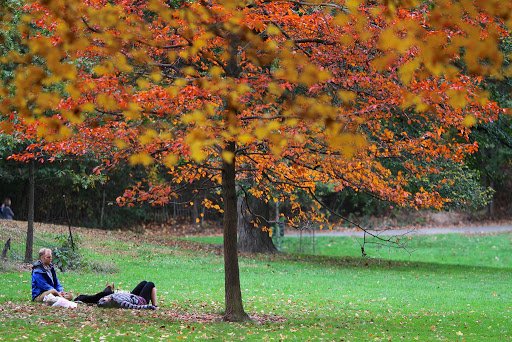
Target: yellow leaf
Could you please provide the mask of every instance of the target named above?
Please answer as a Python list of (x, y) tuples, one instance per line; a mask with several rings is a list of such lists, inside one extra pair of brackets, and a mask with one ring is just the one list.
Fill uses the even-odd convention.
[(93, 103), (88, 102), (81, 105), (81, 110), (85, 112), (91, 112), (95, 110), (95, 107)]
[(259, 127), (255, 129), (255, 134), (257, 139), (260, 140), (266, 138), (269, 132), (267, 127)]
[(61, 139), (67, 138), (71, 136), (72, 134), (72, 132), (70, 128), (64, 125), (61, 125), (59, 129), (58, 136)]
[(454, 108), (463, 108), (466, 106), (467, 102), (464, 92), (457, 90), (451, 89), (446, 92), (449, 98), (449, 104)]
[(152, 73), (151, 72), (150, 77), (151, 79), (156, 82), (160, 82), (162, 80), (162, 76), (160, 72), (158, 71), (156, 71)]
[(135, 120), (140, 118), (142, 109), (137, 103), (131, 102), (128, 105), (128, 110), (123, 111), (123, 114), (127, 120)]
[(268, 25), (266, 30), (267, 34), (273, 36), (277, 35), (281, 33), (280, 29), (276, 26), (272, 24)]
[(347, 14), (343, 13), (339, 13), (341, 14), (337, 14), (334, 18), (334, 21), (337, 25), (344, 26), (348, 24), (350, 20), (350, 18)]
[(356, 98), (356, 93), (351, 91), (347, 91), (341, 90), (337, 92), (338, 97), (342, 99), (345, 102), (351, 102), (355, 100)]
[(79, 98), (81, 94), (79, 90), (71, 84), (67, 84), (65, 87), (66, 92), (74, 99), (78, 99)]
[(476, 118), (472, 115), (470, 114), (466, 116), (463, 121), (463, 125), (467, 127), (471, 127), (475, 125), (477, 122)]
[(63, 117), (67, 119), (72, 123), (78, 124), (79, 123), (83, 122), (83, 117), (79, 114), (81, 113), (77, 113), (67, 110), (61, 110), (61, 113)]
[(224, 72), (224, 71), (221, 67), (217, 66), (214, 66), (209, 69), (209, 74), (213, 77), (220, 77)]
[(92, 70), (96, 75), (101, 76), (102, 76), (109, 73), (110, 70), (104, 65), (97, 65), (99, 66), (95, 66)]
[(150, 82), (148, 80), (141, 78), (140, 78), (136, 80), (138, 87), (143, 90), (148, 89), (150, 86)]
[(387, 69), (393, 62), (396, 58), (395, 54), (391, 52), (389, 52), (372, 60), (371, 64), (372, 66), (373, 67), (379, 71), (383, 71)]
[(253, 139), (252, 135), (248, 134), (240, 134), (238, 137), (238, 142), (242, 144), (246, 144), (251, 142)]
[(232, 163), (235, 156), (233, 152), (229, 151), (222, 151), (222, 156), (223, 160), (230, 164)]
[(119, 139), (115, 139), (114, 141), (114, 145), (115, 144), (117, 148), (121, 149), (125, 149), (128, 145), (127, 144), (124, 140)]
[(189, 76), (193, 76), (197, 74), (197, 73), (194, 67), (190, 66), (188, 66), (181, 69), (183, 73), (184, 74)]
[(151, 143), (154, 139), (154, 138), (158, 136), (158, 134), (155, 130), (151, 129), (147, 129), (144, 133), (143, 135), (139, 136), (139, 140), (142, 145), (145, 145)]
[(179, 93), (179, 88), (175, 86), (170, 86), (165, 89), (168, 94), (172, 97), (176, 97)]
[(188, 84), (188, 81), (186, 79), (182, 78), (179, 78), (174, 81), (174, 85), (178, 87), (182, 87)]
[(361, 3), (361, 0), (347, 0), (345, 3), (345, 5), (349, 10), (352, 14), (353, 13), (357, 10)]
[(97, 96), (96, 100), (98, 104), (99, 105), (105, 109), (110, 111), (114, 111), (118, 109), (117, 102), (115, 98), (113, 96), (102, 93)]
[(276, 130), (280, 128), (281, 126), (281, 124), (277, 121), (270, 121), (267, 126), (268, 130)]
[(133, 71), (133, 67), (128, 63), (127, 59), (123, 54), (119, 53), (112, 59), (115, 65), (115, 67), (119, 70), (125, 72), (129, 72)]
[(170, 168), (174, 166), (178, 163), (179, 157), (174, 154), (168, 154), (164, 159), (164, 165), (165, 165)]
[(276, 96), (281, 96), (284, 91), (279, 85), (274, 82), (272, 82), (268, 84), (267, 89), (269, 92), (270, 93)]
[(141, 152), (133, 155), (129, 157), (129, 163), (132, 165), (139, 165), (148, 166), (152, 164), (153, 163), (153, 159), (149, 154), (145, 152)]
[(401, 80), (405, 85), (409, 84), (413, 76), (415, 71), (419, 68), (420, 64), (420, 61), (416, 58), (410, 61), (409, 61), (401, 66), (399, 70), (399, 76)]

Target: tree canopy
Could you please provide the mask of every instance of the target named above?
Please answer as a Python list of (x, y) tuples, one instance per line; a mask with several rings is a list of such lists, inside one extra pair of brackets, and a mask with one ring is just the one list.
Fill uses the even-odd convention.
[[(449, 200), (439, 193), (446, 180), (426, 186), (411, 186), (411, 181), (442, 170), (443, 161), (459, 162), (478, 147), (468, 137), (475, 122), (493, 120), (501, 110), (479, 86), (485, 77), (501, 78), (511, 71), (504, 69), (500, 40), (509, 35), (512, 3), (500, 1), (366, 1), (354, 0), (323, 2), (283, 1), (169, 1), (43, 0), (26, 3), (20, 28), (27, 50), (5, 53), (0, 62), (15, 65), (14, 75), (0, 87), (1, 130), (38, 141), (37, 148), (56, 155), (67, 153), (81, 155), (94, 152), (108, 168), (123, 160), (142, 165), (164, 167), (173, 176), (170, 184), (149, 183), (140, 197), (142, 185), (124, 195), (119, 204), (151, 199), (156, 203), (165, 203), (186, 183), (201, 180), (223, 192), (223, 200), (218, 209), (224, 212), (224, 246), (226, 274), (226, 320), (240, 320), (246, 316), (242, 307), (236, 255), (236, 187), (266, 201), (292, 201), (292, 221), (325, 220), (316, 210), (305, 210), (294, 201), (299, 188), (314, 197), (317, 184), (331, 184), (336, 191), (346, 188), (369, 191), (379, 198), (414, 207), (440, 207)], [(13, 14), (3, 11), (3, 23)], [(28, 154), (16, 156), (22, 161)]]

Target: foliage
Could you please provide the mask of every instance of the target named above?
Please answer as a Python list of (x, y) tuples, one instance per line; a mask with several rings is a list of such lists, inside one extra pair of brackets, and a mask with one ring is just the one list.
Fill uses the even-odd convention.
[[(484, 184), (493, 188), (496, 192), (492, 206), (496, 206), (497, 212), (500, 208), (502, 213), (494, 213), (492, 209), (489, 214), (494, 215), (508, 215), (511, 209), (510, 204), (510, 198), (511, 186), (508, 181), (512, 172), (511, 166), (512, 158), (512, 120), (509, 115), (500, 115), (497, 119), (491, 122), (479, 125), (472, 133), (471, 138), (478, 142), (479, 146), (479, 152), (468, 158), (468, 162), (471, 167), (479, 171), (482, 175), (482, 180)], [(510, 76), (499, 80), (494, 80), (490, 79), (486, 81), (485, 86), (491, 94), (492, 98), (505, 108), (512, 108), (512, 79)], [(508, 57), (512, 51), (512, 40), (509, 38), (502, 40), (501, 49)], [(503, 61), (504, 65), (510, 65), (510, 56)]]
[(76, 236), (73, 236), (73, 241), (71, 241), (71, 237), (66, 234), (59, 234), (55, 239), (58, 245), (52, 248), (53, 256), (53, 264), (57, 267), (62, 271), (77, 269), (81, 267), (82, 261), (82, 257), (80, 253), (79, 247), (79, 243), (80, 239)]
[(428, 189), (435, 187), (443, 197), (448, 198), (448, 202), (445, 206), (446, 209), (455, 209), (461, 211), (473, 211), (483, 208), (489, 202), (493, 195), (494, 191), (492, 188), (482, 186), (480, 182), (480, 175), (469, 167), (462, 164), (448, 162), (442, 163), (438, 163), (437, 167), (442, 171), (423, 178), (417, 179), (411, 182), (411, 186), (421, 187)]
[[(23, 48), (21, 41), (22, 38), (20, 32), (16, 29), (20, 21), (22, 0), (0, 0), (1, 11), (11, 10), (11, 16), (9, 21), (3, 23), (3, 25), (0, 30), (0, 56), (4, 56), (10, 52), (13, 51), (21, 52)], [(15, 63), (5, 63), (0, 70), (0, 79), (5, 80), (11, 80), (14, 76)]]
[[(92, 154), (105, 161), (107, 169), (123, 160), (145, 165), (155, 164), (166, 165), (174, 175), (172, 188), (149, 180), (147, 195), (142, 197), (125, 197), (120, 203), (152, 200), (156, 204), (166, 203), (184, 183), (199, 179), (209, 179), (219, 183), (222, 159), (247, 166), (239, 169), (239, 179), (252, 178), (258, 186), (249, 190), (259, 197), (271, 197), (289, 193), (292, 186), (314, 191), (317, 184), (331, 180), (337, 189), (363, 189), (403, 205), (440, 207), (446, 201), (435, 188), (407, 192), (407, 179), (435, 172), (435, 166), (420, 164), (441, 157), (459, 161), (465, 153), (476, 151), (467, 140), (469, 123), (492, 116), (499, 108), (486, 102), (478, 88), (481, 78), (459, 75), (452, 60), (464, 59), (464, 71), (485, 75), (499, 73), (504, 58), (492, 43), (508, 33), (504, 24), (509, 18), (506, 4), (496, 7), (446, 1), (426, 6), (413, 2), (399, 9), (393, 6), (362, 5), (357, 1), (324, 7), (284, 2), (279, 4), (198, 4), (178, 3), (173, 5), (152, 1), (134, 4), (119, 1), (109, 4), (81, 3), (76, 5), (76, 12), (66, 12), (50, 1), (43, 7), (36, 3), (25, 8), (33, 18), (41, 18), (35, 26), (24, 28), (35, 35), (27, 44), (30, 56), (43, 56), (48, 64), (42, 70), (13, 53), (6, 61), (17, 63), (20, 74), (26, 66), (42, 84), (33, 89), (48, 101), (35, 100), (26, 108), (13, 97), (8, 103), (29, 117), (47, 113), (24, 135), (44, 137), (43, 146), (47, 153)], [(66, 83), (64, 94), (46, 87), (44, 80), (51, 85)], [(469, 16), (444, 17), (446, 8)], [(403, 168), (388, 168), (386, 159), (397, 160)], [(484, 43), (472, 37), (478, 33), (493, 37)], [(34, 145), (26, 154), (17, 156), (21, 161), (38, 151)], [(229, 140), (237, 143), (234, 152), (225, 149)], [(307, 36), (313, 31), (324, 32), (322, 38)], [(24, 85), (18, 84), (16, 96), (23, 96)], [(294, 217), (307, 215), (299, 208), (295, 208)], [(5, 125), (18, 131), (23, 129), (7, 121)], [(486, 24), (479, 31), (474, 26), (479, 20)], [(444, 27), (446, 19), (459, 28)], [(308, 22), (305, 33), (300, 21)], [(71, 20), (81, 12), (81, 20)], [(135, 38), (133, 32), (145, 36)]]

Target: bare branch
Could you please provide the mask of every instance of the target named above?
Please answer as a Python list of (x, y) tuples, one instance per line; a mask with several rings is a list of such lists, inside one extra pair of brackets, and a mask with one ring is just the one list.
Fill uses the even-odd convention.
[(291, 0), (293, 1), (266, 1), (263, 3), (270, 3), (270, 2), (275, 4), (278, 3), (291, 3), (296, 5), (314, 7), (329, 7), (338, 9), (345, 13), (350, 13), (348, 9), (348, 8), (345, 7), (341, 5), (333, 3), (319, 3), (311, 2), (295, 1)]
[(327, 45), (336, 45), (337, 43), (333, 41), (330, 41), (318, 38), (306, 38), (302, 39), (297, 39), (293, 41), (295, 44), (306, 43), (315, 43)]

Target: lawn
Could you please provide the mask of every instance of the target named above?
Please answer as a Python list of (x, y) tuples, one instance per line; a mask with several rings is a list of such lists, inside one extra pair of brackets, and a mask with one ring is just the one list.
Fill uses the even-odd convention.
[[(82, 306), (75, 310), (46, 307), (29, 302), (30, 272), (13, 271), (0, 274), (3, 286), (0, 296), (1, 338), (9, 340), (24, 339), (114, 340), (139, 339), (175, 340), (181, 339), (244, 340), (325, 340), (348, 341), (389, 340), (503, 341), (512, 339), (512, 296), (510, 292), (512, 277), (512, 234), (478, 236), (444, 235), (412, 238), (407, 245), (409, 250), (382, 248), (372, 244), (367, 246), (368, 258), (360, 258), (359, 239), (342, 237), (320, 237), (316, 239), (314, 255), (288, 253), (278, 256), (243, 256), (240, 261), (242, 290), (246, 311), (255, 318), (253, 323), (225, 323), (219, 321), (223, 305), (223, 264), (221, 255), (213, 249), (188, 248), (171, 243), (169, 239), (130, 239), (120, 235), (91, 234), (82, 238), (84, 258), (90, 262), (115, 265), (116, 273), (74, 272), (60, 273), (61, 282), (77, 293), (90, 293), (100, 289), (108, 281), (114, 281), (119, 289), (130, 290), (140, 279), (153, 280), (157, 285), (161, 302), (159, 311), (113, 310)], [(283, 242), (283, 250), (293, 251), (297, 241), (287, 237)], [(220, 243), (219, 237), (194, 238), (211, 243)]]

